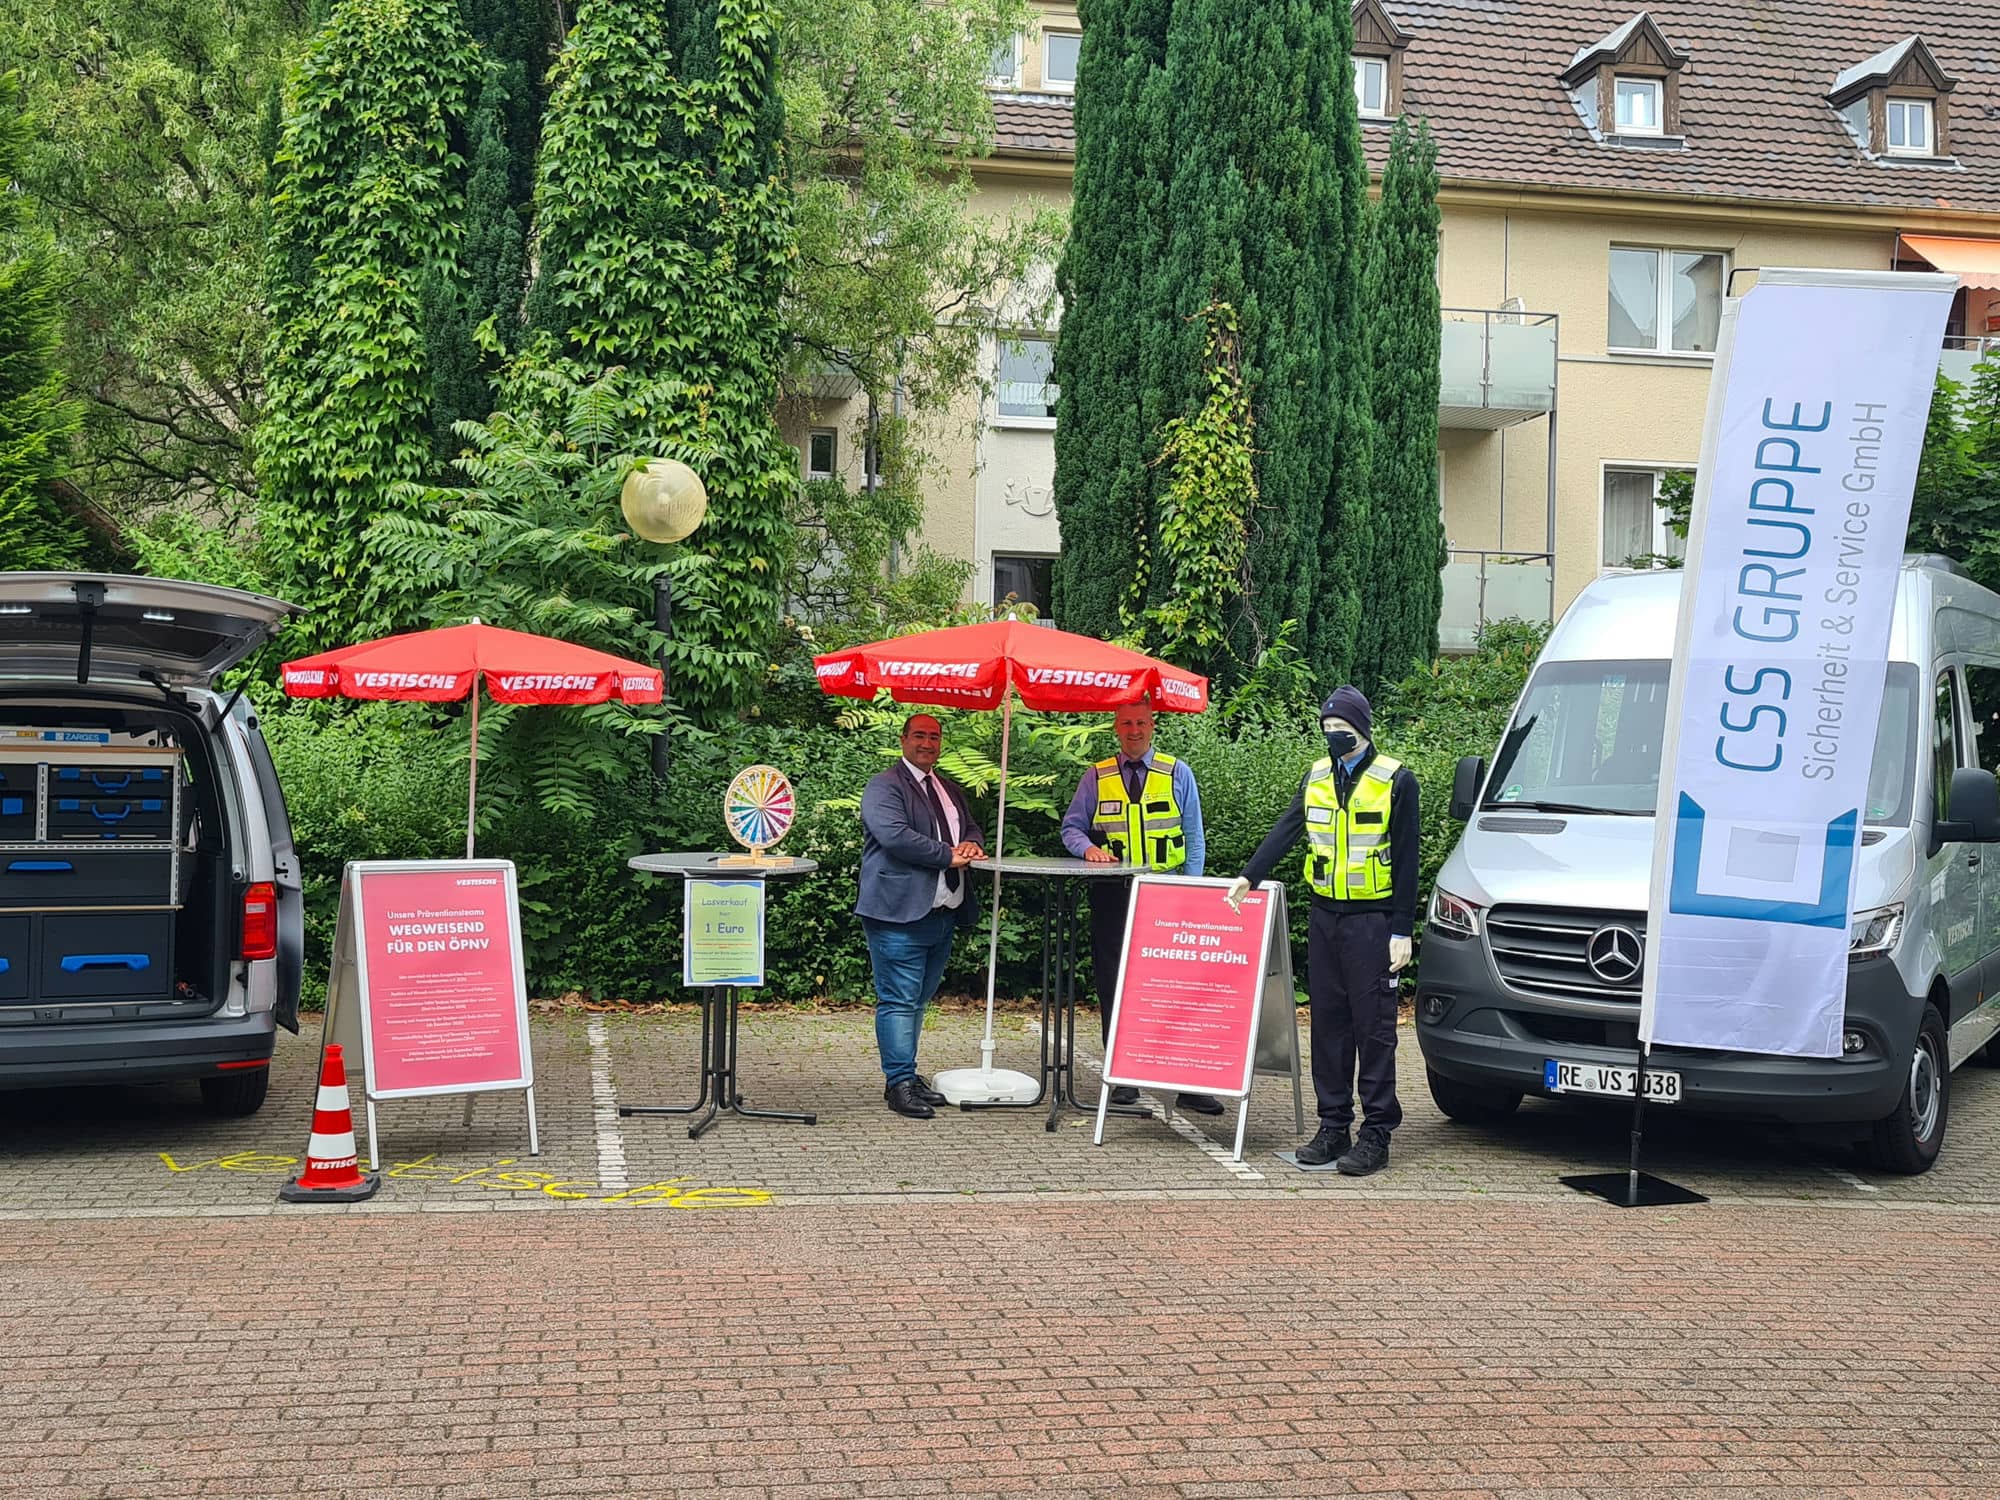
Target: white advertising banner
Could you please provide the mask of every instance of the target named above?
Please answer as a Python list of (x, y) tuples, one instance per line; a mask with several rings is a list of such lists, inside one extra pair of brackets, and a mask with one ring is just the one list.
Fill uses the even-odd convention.
[(1821, 1057), (1840, 1055), (1854, 869), (1913, 485), (1955, 280), (1930, 275), (1766, 269), (1748, 295), (1725, 306), (1693, 502), (1663, 751), (1640, 1031), (1645, 1043)]

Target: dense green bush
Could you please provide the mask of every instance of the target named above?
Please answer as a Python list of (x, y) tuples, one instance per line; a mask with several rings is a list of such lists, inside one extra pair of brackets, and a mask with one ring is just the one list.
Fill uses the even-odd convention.
[[(724, 847), (721, 795), (737, 768), (762, 761), (785, 769), (796, 785), (800, 815), (783, 850), (819, 861), (816, 876), (772, 886), (768, 923), (769, 995), (790, 1000), (867, 1001), (870, 993), (866, 948), (852, 910), (861, 846), (857, 807), (866, 779), (893, 761), (903, 709), (853, 705), (834, 722), (745, 721), (711, 737), (677, 742), (665, 782), (640, 773), (575, 817), (553, 818), (524, 800), (481, 827), (480, 852), (515, 859), (520, 873), (524, 943), (532, 988), (645, 1000), (678, 992), (679, 881), (634, 875), (625, 862), (639, 851)], [(420, 705), (292, 705), (264, 720), (289, 800), (306, 879), (310, 968), (316, 988), (331, 941), (341, 867), (348, 859), (453, 857), (463, 847), (466, 721)], [(1423, 800), (1422, 890), (1426, 891), (1459, 832), (1446, 814), (1452, 771), (1462, 753), (1491, 753), (1531, 663), (1539, 632), (1512, 626), (1495, 629), (1479, 655), (1444, 660), (1396, 688), (1377, 708), (1377, 739), (1418, 774)], [(1219, 712), (1162, 721), (1161, 746), (1194, 765), (1201, 784), (1210, 875), (1239, 871), (1323, 748), (1310, 711), (1282, 720), (1238, 697)], [(1114, 748), (1107, 716), (1063, 717), (1018, 713), (1011, 746), (1007, 847), (1018, 852), (1059, 853), (1058, 822), (1085, 767)], [(945, 712), (947, 770), (968, 786), (993, 846), (1001, 717)], [(1032, 994), (1039, 974), (1039, 891), (1008, 886), (1002, 932), (1001, 993)], [(947, 992), (984, 993), (985, 924), (955, 947)], [(1293, 938), (1302, 977), (1306, 903), (1294, 902)], [(1271, 683), (1254, 681), (1244, 692), (1268, 695)], [(1297, 855), (1278, 874), (1294, 882)]]

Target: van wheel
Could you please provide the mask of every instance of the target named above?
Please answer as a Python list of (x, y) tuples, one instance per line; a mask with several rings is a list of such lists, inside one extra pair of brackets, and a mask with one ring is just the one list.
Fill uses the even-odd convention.
[(1519, 1093), (1497, 1088), (1466, 1084), (1445, 1077), (1427, 1067), (1427, 1079), (1433, 1100), (1442, 1113), (1456, 1121), (1469, 1124), (1490, 1124), (1504, 1119), (1516, 1110), (1523, 1096)]
[(1901, 1175), (1916, 1175), (1931, 1169), (1940, 1152), (1948, 1123), (1950, 1073), (1948, 1043), (1944, 1025), (1935, 1006), (1925, 1006), (1902, 1099), (1888, 1115), (1873, 1124), (1869, 1155), (1878, 1170)]
[(203, 1078), (200, 1083), (204, 1107), (209, 1114), (225, 1117), (244, 1117), (256, 1113), (264, 1103), (268, 1093), (269, 1071), (268, 1067), (246, 1070), (221, 1077)]

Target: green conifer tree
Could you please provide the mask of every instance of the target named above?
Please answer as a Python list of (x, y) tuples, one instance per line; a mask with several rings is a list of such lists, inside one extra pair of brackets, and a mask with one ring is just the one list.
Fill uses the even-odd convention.
[(584, 0), (564, 51), (546, 112), (536, 203), (539, 272), (530, 300), (540, 326), (558, 328), (569, 349), (588, 365), (680, 379), (693, 389), (684, 438), (717, 454), (703, 472), (710, 511), (691, 544), (717, 561), (711, 608), (676, 625), (723, 652), (730, 670), (678, 672), (675, 697), (710, 714), (750, 704), (776, 619), (789, 544), (786, 506), (797, 484), (796, 456), (781, 442), (772, 415), (782, 338), (778, 303), (793, 254), (789, 190), (779, 156), (782, 113), (773, 78), (774, 18), (769, 0)]
[(1367, 526), (1351, 529), (1366, 539), (1368, 608), (1361, 614), (1352, 671), (1356, 681), (1371, 693), (1436, 658), (1444, 539), (1438, 499), (1438, 403), (1441, 333), (1439, 295), (1435, 274), (1439, 229), (1435, 143), (1424, 121), (1398, 120), (1371, 224), (1362, 305), (1365, 311), (1373, 419)]
[(64, 305), (47, 236), (26, 222), (26, 201), (17, 182), (23, 152), (34, 128), (24, 111), (19, 76), (0, 73), (0, 552), (6, 568), (24, 570), (73, 568), (84, 563), (88, 543), (78, 523), (58, 506), (50, 487), (64, 467), (68, 442), (80, 421), (79, 408), (64, 399), (62, 377), (57, 364)]
[(464, 202), (456, 183), (463, 164), (452, 144), (481, 76), (479, 54), (460, 25), (456, 0), (339, 0), (307, 48), (291, 81), (277, 162), (284, 176), (271, 206), (269, 299), (272, 333), (267, 363), (266, 413), (256, 441), (265, 537), (281, 587), (308, 609), (307, 630), (322, 643), (362, 638), (411, 623), (418, 601), (392, 596), (369, 561), (367, 530), (377, 515), (416, 503), (401, 487), (435, 470), (430, 429), (432, 392), (422, 291), (428, 280), (456, 274)]

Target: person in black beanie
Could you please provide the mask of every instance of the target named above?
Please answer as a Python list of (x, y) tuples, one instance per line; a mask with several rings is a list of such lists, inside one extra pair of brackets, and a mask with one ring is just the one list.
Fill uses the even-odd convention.
[[(1308, 841), (1304, 878), (1310, 889), (1308, 968), (1313, 1078), (1320, 1122), (1318, 1133), (1296, 1153), (1300, 1165), (1320, 1166), (1333, 1161), (1344, 1175), (1367, 1175), (1388, 1165), (1390, 1136), (1402, 1118), (1396, 1091), (1397, 974), (1410, 960), (1415, 919), (1419, 852), (1418, 786), (1411, 772), (1371, 743), (1372, 712), (1366, 697), (1352, 685), (1339, 687), (1321, 706), (1321, 726), (1329, 753), (1307, 772), (1299, 791), (1227, 893), (1233, 907), (1264, 879), (1304, 834)], [(1352, 1137), (1357, 1076), (1364, 1119), (1358, 1139)]]

